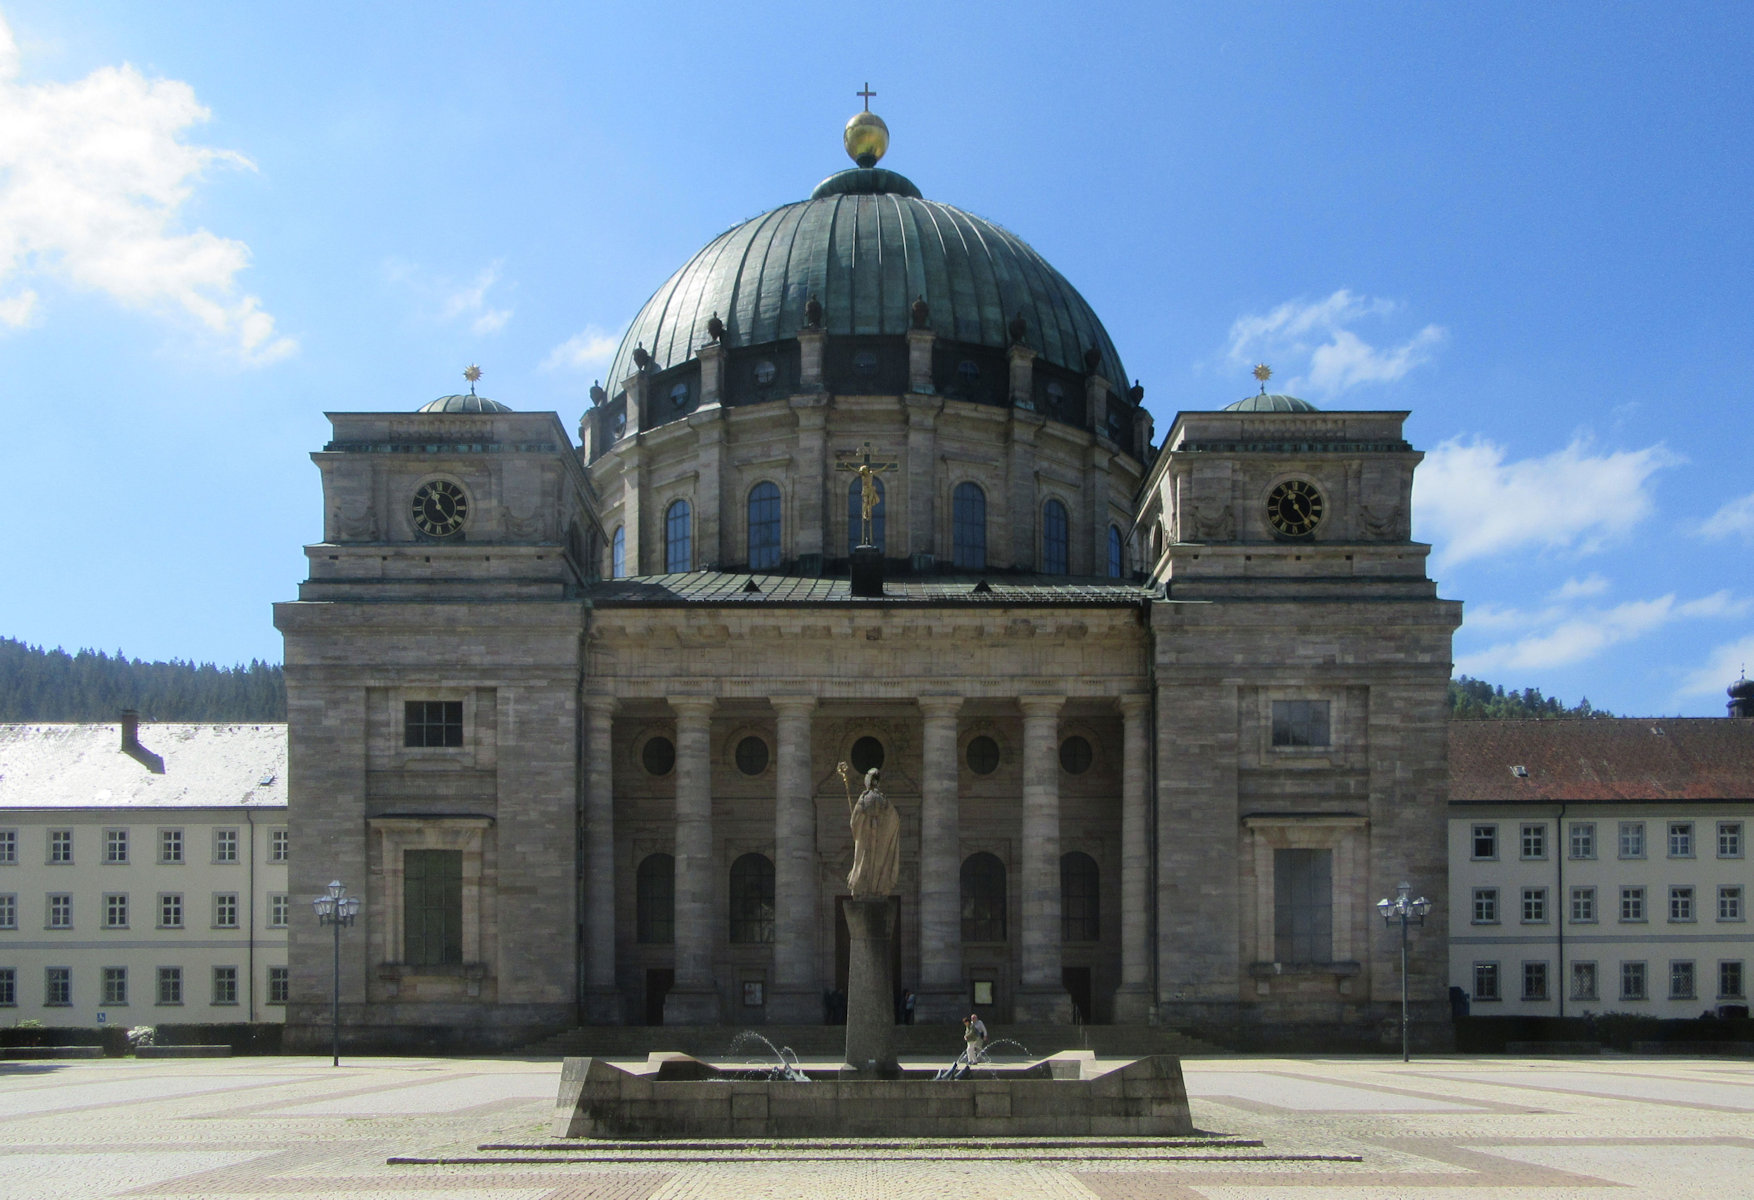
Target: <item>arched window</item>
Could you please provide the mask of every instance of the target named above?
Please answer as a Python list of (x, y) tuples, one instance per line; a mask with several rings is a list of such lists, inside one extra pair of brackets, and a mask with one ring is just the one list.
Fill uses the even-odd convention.
[(1108, 530), (1107, 545), (1107, 575), (1112, 578), (1122, 578), (1124, 570), (1124, 555), (1122, 538), (1117, 526), (1111, 525)]
[(692, 563), (691, 540), (691, 510), (687, 500), (677, 500), (670, 505), (666, 511), (666, 571), (671, 573), (688, 572)]
[[(850, 484), (848, 494), (848, 552), (859, 543), (862, 532), (862, 483), (856, 476)], [(881, 478), (874, 478), (877, 496), (872, 513), (872, 544), (880, 550), (885, 549), (885, 490)]]
[(636, 873), (636, 938), (640, 944), (670, 944), (674, 942), (674, 859), (670, 854), (654, 853), (641, 860)]
[(773, 862), (759, 853), (748, 853), (737, 858), (731, 866), (729, 881), (729, 940), (733, 943), (772, 943), (774, 939), (775, 880)]
[(1042, 536), (1043, 558), (1043, 572), (1050, 574), (1067, 574), (1069, 570), (1068, 556), (1069, 524), (1067, 509), (1058, 499), (1049, 499), (1043, 507), (1043, 529)]
[(1100, 879), (1098, 865), (1089, 855), (1075, 851), (1063, 855), (1060, 861), (1062, 940), (1066, 942), (1094, 942), (1100, 940)]
[(611, 547), (611, 578), (619, 579), (626, 577), (626, 559), (625, 526), (618, 526), (613, 533)]
[(968, 857), (962, 864), (960, 873), (961, 895), (961, 933), (963, 942), (1001, 942), (1006, 940), (1006, 872), (1003, 863), (991, 853), (979, 852)]
[(751, 571), (777, 568), (781, 561), (781, 492), (776, 484), (764, 481), (758, 484), (750, 491), (748, 499), (748, 566)]
[(971, 482), (963, 482), (954, 489), (952, 510), (953, 520), (953, 565), (958, 568), (981, 570), (986, 568), (986, 499), (981, 487)]

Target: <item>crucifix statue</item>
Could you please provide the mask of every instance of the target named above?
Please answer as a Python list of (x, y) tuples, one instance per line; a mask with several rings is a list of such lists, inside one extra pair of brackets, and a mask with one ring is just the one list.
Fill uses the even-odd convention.
[(861, 535), (859, 546), (873, 546), (872, 516), (879, 499), (877, 476), (880, 472), (899, 469), (899, 464), (895, 462), (872, 462), (870, 443), (866, 442), (861, 460), (844, 461), (836, 464), (836, 470), (851, 471), (858, 475), (861, 487)]

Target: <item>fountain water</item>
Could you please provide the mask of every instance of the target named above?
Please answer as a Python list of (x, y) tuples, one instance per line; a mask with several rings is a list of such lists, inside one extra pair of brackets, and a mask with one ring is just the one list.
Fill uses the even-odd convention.
[(747, 1050), (753, 1048), (753, 1043), (759, 1043), (766, 1048), (773, 1061), (772, 1065), (764, 1064), (746, 1074), (745, 1078), (764, 1078), (769, 1080), (793, 1082), (811, 1082), (810, 1076), (803, 1071), (797, 1053), (789, 1047), (777, 1047), (768, 1039), (755, 1031), (746, 1030), (739, 1033), (733, 1040), (727, 1052), (732, 1055), (738, 1053), (740, 1048)]

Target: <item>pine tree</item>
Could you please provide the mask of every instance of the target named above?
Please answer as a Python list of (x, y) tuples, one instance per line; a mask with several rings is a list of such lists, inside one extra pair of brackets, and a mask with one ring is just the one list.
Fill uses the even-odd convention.
[(72, 655), (61, 649), (48, 650), (0, 637), (0, 722), (62, 721), (113, 722), (123, 708), (134, 708), (148, 721), (229, 722), (284, 721), (286, 709), (283, 668), (253, 659), (248, 666), (225, 667), (190, 661), (148, 662), (129, 658), (119, 648), (113, 655), (84, 648)]

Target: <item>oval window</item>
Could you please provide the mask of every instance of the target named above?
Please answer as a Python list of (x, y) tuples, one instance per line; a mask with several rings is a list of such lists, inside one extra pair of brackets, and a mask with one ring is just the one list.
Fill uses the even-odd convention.
[(851, 766), (862, 776), (865, 772), (882, 767), (884, 759), (884, 749), (882, 743), (874, 737), (866, 736), (858, 739), (851, 748), (850, 755)]
[(989, 736), (982, 735), (971, 739), (966, 750), (966, 760), (970, 770), (977, 775), (987, 775), (993, 773), (999, 764), (1000, 754), (996, 741)]
[(677, 408), (684, 407), (689, 401), (689, 385), (684, 382), (676, 384), (670, 391), (669, 397), (673, 406)]
[(752, 373), (755, 384), (761, 387), (768, 387), (773, 383), (777, 375), (777, 370), (773, 362), (768, 360), (761, 360), (756, 363)]
[(1065, 398), (1065, 388), (1057, 381), (1050, 381), (1045, 387), (1046, 404), (1050, 412), (1057, 416), (1063, 413)]
[(624, 435), (626, 428), (627, 420), (625, 412), (618, 412), (613, 419), (612, 428), (614, 438), (619, 439)]
[(769, 750), (764, 740), (755, 736), (749, 736), (740, 740), (735, 751), (735, 758), (738, 769), (747, 776), (757, 776), (763, 773), (769, 763)]
[(1088, 770), (1093, 760), (1093, 752), (1090, 743), (1082, 736), (1074, 735), (1064, 740), (1060, 748), (1060, 759), (1063, 770), (1068, 774), (1079, 775)]
[(957, 368), (957, 373), (963, 385), (971, 385), (979, 379), (981, 372), (979, 365), (975, 361), (965, 359), (960, 362)]
[(655, 736), (646, 741), (641, 752), (642, 763), (648, 773), (654, 776), (663, 776), (669, 774), (675, 763), (675, 746), (667, 737)]

